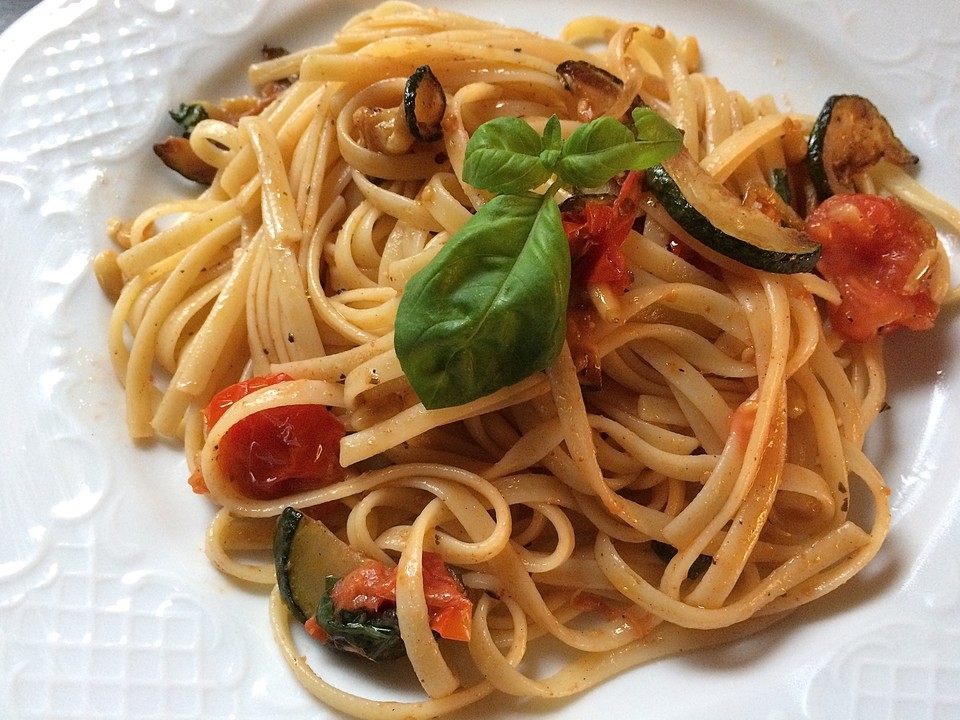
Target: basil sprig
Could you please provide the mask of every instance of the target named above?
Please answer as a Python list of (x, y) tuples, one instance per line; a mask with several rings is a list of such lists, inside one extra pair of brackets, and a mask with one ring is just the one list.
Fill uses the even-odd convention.
[[(672, 156), (681, 148), (681, 133), (648, 107), (633, 110), (633, 130), (608, 116), (580, 126), (564, 141), (557, 116), (548, 119), (542, 136), (519, 118), (503, 117), (487, 121), (474, 132), (467, 145), (462, 177), (471, 186), (499, 194), (481, 208), (446, 244), (430, 263), (410, 279), (403, 292), (395, 322), (395, 347), (402, 369), (424, 406), (431, 409), (461, 405), (517, 382), (550, 365), (564, 344), (571, 260), (555, 194), (560, 187), (585, 188), (600, 186), (622, 171), (644, 169)], [(543, 195), (530, 192), (553, 178)]]

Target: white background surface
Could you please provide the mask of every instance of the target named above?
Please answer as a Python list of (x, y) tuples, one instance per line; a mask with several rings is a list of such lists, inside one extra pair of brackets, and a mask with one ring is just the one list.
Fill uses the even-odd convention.
[[(120, 395), (106, 352), (105, 327), (110, 308), (91, 275), (91, 259), (106, 243), (103, 227), (111, 215), (128, 216), (148, 203), (189, 190), (160, 168), (149, 146), (170, 131), (165, 110), (185, 99), (226, 95), (245, 89), (243, 71), (264, 42), (293, 48), (324, 40), (365, 2), (289, 0), (45, 0), (0, 36), (0, 173), (0, 332), (6, 345), (0, 364), (0, 715), (11, 720), (46, 718), (332, 718), (296, 685), (274, 647), (266, 622), (266, 597), (219, 576), (202, 555), (201, 543), (210, 508), (188, 490), (181, 451), (161, 444), (135, 447), (125, 436)], [(901, 334), (888, 344), (892, 406), (872, 432), (868, 448), (890, 483), (895, 525), (876, 563), (854, 582), (767, 633), (739, 646), (658, 661), (564, 704), (487, 702), (482, 717), (610, 717), (913, 720), (948, 720), (960, 717), (960, 412), (960, 327), (953, 310), (931, 334)], [(799, 3), (599, 0), (591, 11), (650, 23), (699, 37), (705, 70), (750, 97), (769, 92), (785, 107), (812, 114), (834, 92), (857, 92), (873, 99), (922, 162), (920, 178), (956, 205), (960, 198), (960, 5), (929, 0), (913, 4), (809, 0)], [(443, 2), (482, 16), (553, 34), (579, 8), (556, 2)], [(394, 677), (362, 666), (337, 675), (350, 690), (374, 680), (390, 685)], [(953, 260), (959, 265), (958, 238), (951, 239)]]

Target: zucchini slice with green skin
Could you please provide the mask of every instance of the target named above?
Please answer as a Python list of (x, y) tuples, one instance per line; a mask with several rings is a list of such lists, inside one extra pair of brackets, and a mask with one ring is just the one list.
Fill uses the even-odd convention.
[(328, 576), (342, 577), (362, 563), (366, 558), (334, 535), (324, 524), (309, 517), (291, 507), (286, 507), (279, 517), (274, 537), (274, 555), (279, 592), (284, 602), (299, 622), (303, 623), (314, 615), (321, 599), (327, 591), (326, 580)]
[[(582, 121), (587, 122), (603, 115), (616, 103), (620, 100), (624, 85), (621, 79), (609, 72), (591, 63), (581, 60), (566, 60), (557, 66), (556, 71), (566, 89), (573, 94), (577, 101), (577, 113)], [(645, 105), (639, 95), (635, 97), (620, 119), (623, 122), (630, 123), (632, 110)]]
[(789, 206), (792, 202), (792, 196), (788, 171), (784, 168), (774, 168), (772, 172), (773, 186), (774, 191), (779, 195), (784, 202)]
[(405, 120), (410, 133), (415, 139), (426, 142), (433, 142), (441, 139), (443, 135), (441, 123), (446, 109), (446, 99), (443, 87), (427, 64), (417, 68), (409, 77), (405, 86), (402, 105)]
[(750, 267), (768, 272), (784, 274), (810, 271), (819, 259), (820, 245), (814, 242), (803, 232), (779, 225), (757, 208), (743, 205), (735, 195), (706, 171), (686, 150), (682, 150), (672, 157), (646, 171), (646, 185), (673, 219), (691, 236), (713, 250)]
[(872, 102), (858, 95), (832, 95), (825, 103), (813, 126), (808, 142), (807, 163), (810, 178), (821, 202), (831, 195), (856, 192), (851, 177), (870, 168), (882, 160), (901, 166), (916, 164), (918, 160), (895, 135), (891, 127)]

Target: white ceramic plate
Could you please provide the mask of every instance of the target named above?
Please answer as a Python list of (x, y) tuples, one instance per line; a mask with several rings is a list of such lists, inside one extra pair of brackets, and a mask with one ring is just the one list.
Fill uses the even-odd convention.
[[(124, 434), (120, 394), (104, 347), (109, 306), (91, 275), (91, 258), (105, 245), (104, 222), (185, 188), (159, 169), (148, 146), (168, 131), (165, 110), (183, 99), (228, 95), (244, 88), (243, 69), (264, 42), (294, 47), (325, 39), (348, 17), (368, 3), (343, 0), (45, 0), (0, 37), (0, 152), (0, 329), (6, 345), (0, 363), (0, 715), (13, 720), (44, 718), (200, 718), (329, 717), (296, 685), (269, 638), (264, 595), (241, 588), (218, 574), (201, 553), (201, 537), (211, 510), (188, 491), (180, 450), (162, 445), (135, 448)], [(594, 717), (811, 719), (942, 720), (960, 718), (960, 412), (960, 324), (952, 311), (931, 334), (898, 336), (889, 345), (892, 407), (872, 433), (869, 448), (891, 485), (895, 523), (888, 543), (868, 572), (833, 595), (761, 636), (738, 646), (665, 660), (630, 673), (570, 702), (553, 705), (485, 702), (483, 717)], [(768, 92), (789, 108), (814, 113), (831, 92), (858, 92), (875, 100), (922, 162), (920, 179), (956, 204), (960, 195), (960, 5), (931, 0), (916, 3), (816, 0), (788, 4), (743, 0), (597, 0), (591, 11), (658, 24), (699, 37), (706, 70), (751, 97)], [(552, 34), (577, 9), (560, 2), (490, 0), (442, 4)], [(370, 671), (339, 676), (353, 690), (378, 679)], [(959, 265), (957, 238), (951, 238), (952, 256)]]

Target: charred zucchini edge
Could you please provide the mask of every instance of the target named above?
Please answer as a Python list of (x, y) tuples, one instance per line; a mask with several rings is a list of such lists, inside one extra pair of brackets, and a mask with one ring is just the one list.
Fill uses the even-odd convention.
[(446, 97), (443, 87), (428, 65), (421, 65), (410, 75), (405, 85), (402, 107), (408, 130), (415, 139), (426, 142), (433, 142), (442, 138), (443, 133), (441, 124), (446, 110)]
[(645, 171), (647, 186), (672, 218), (691, 236), (711, 249), (752, 268), (779, 274), (806, 272), (814, 267), (820, 256), (820, 245), (812, 241), (805, 233), (779, 225), (756, 208), (742, 205), (737, 197), (702, 168), (687, 151), (683, 150), (672, 158)]
[[(896, 136), (888, 122), (871, 101), (858, 95), (836, 94), (828, 98), (815, 121), (808, 140), (807, 157), (808, 173), (820, 202), (833, 195), (855, 191), (852, 184), (839, 177), (838, 172), (844, 164), (853, 166), (843, 170), (845, 176), (868, 169), (883, 159), (897, 165), (903, 166), (918, 163), (918, 158), (910, 152)], [(845, 113), (848, 119), (842, 131), (834, 122), (839, 113)], [(843, 143), (844, 157), (837, 156), (840, 148), (835, 147), (837, 142)], [(842, 141), (836, 138), (837, 133), (846, 135)]]

